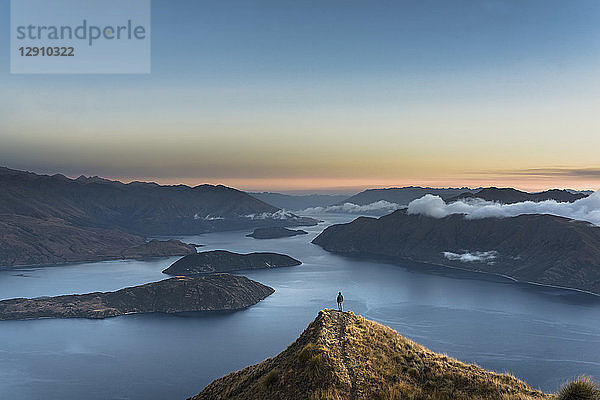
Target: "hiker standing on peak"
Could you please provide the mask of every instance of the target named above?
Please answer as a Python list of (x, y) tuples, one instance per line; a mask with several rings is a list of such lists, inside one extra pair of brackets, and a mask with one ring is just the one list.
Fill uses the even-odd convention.
[(338, 292), (337, 298), (338, 310), (343, 312), (343, 296), (341, 292)]

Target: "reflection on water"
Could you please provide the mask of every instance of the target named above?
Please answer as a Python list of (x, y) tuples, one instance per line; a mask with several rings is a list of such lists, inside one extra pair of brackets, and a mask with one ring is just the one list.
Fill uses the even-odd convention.
[[(125, 316), (103, 320), (49, 320), (0, 322), (0, 393), (14, 400), (39, 398), (41, 392), (45, 399), (183, 399), (199, 391), (214, 378), (280, 352), (295, 339), (322, 307), (334, 307), (337, 291), (343, 291), (347, 308), (384, 324), (434, 350), (498, 371), (509, 371), (536, 387), (552, 391), (567, 379), (583, 373), (600, 378), (600, 298), (576, 292), (514, 283), (501, 278), (420, 265), (397, 266), (344, 258), (330, 254), (309, 243), (322, 226), (308, 228), (309, 235), (273, 240), (258, 240), (244, 237), (247, 232), (216, 233), (187, 238), (190, 242), (206, 244), (201, 250), (224, 249), (243, 252), (258, 251), (275, 251), (288, 254), (303, 261), (303, 266), (270, 270), (249, 271), (244, 275), (275, 288), (275, 293), (255, 306), (237, 313), (175, 316), (157, 314)], [(116, 261), (55, 267), (0, 271), (0, 298), (40, 296), (114, 289), (166, 278), (161, 272), (174, 260)], [(319, 216), (339, 223), (350, 218), (346, 216)]]

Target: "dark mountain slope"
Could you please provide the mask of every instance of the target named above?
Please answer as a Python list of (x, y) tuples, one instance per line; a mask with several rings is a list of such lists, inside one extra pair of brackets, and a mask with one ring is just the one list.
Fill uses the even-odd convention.
[(142, 236), (136, 235), (113, 229), (86, 227), (80, 227), (58, 218), (38, 218), (16, 215), (5, 215), (0, 215), (0, 266), (12, 266), (58, 264), (73, 262), (98, 261), (111, 259), (159, 257), (168, 256), (181, 256), (197, 252), (195, 247), (176, 240), (164, 241), (153, 240), (147, 243)]
[(0, 167), (0, 266), (47, 264), (108, 259), (118, 257), (164, 255), (185, 255), (180, 245), (174, 246), (173, 242), (129, 251), (130, 247), (143, 245), (145, 236), (198, 234), (212, 231), (254, 228), (264, 226), (282, 226), (315, 225), (316, 220), (282, 212), (277, 208), (254, 198), (243, 192), (223, 186), (202, 185), (192, 188), (184, 185), (172, 186), (161, 186), (157, 184), (136, 182), (125, 184), (96, 177), (88, 178), (82, 176), (74, 180), (61, 175), (41, 175)]
[(240, 229), (271, 224), (284, 225), (315, 224), (314, 220), (291, 216), (284, 218), (269, 218), (269, 214), (276, 213), (279, 209), (254, 198), (243, 192), (223, 186), (204, 185), (193, 187), (183, 185), (169, 186), (137, 182), (125, 184), (96, 177), (90, 178), (81, 177), (75, 180), (59, 175), (48, 176), (0, 168), (0, 214), (12, 214), (40, 218), (58, 217), (78, 226), (88, 226), (117, 229), (144, 235), (194, 234), (218, 230)]
[(524, 215), (508, 218), (467, 219), (462, 215), (452, 215), (439, 219), (421, 215), (408, 215), (403, 209), (378, 219), (361, 217), (348, 224), (329, 226), (312, 242), (329, 251), (350, 256), (363, 256), (396, 260), (408, 260), (446, 265), (511, 276), (518, 280), (580, 289), (600, 294), (600, 228), (585, 222), (549, 215)]

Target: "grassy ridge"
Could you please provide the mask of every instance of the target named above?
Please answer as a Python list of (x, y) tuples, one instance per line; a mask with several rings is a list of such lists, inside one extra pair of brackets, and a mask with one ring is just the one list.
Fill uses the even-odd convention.
[(487, 371), (475, 365), (466, 364), (445, 355), (435, 353), (416, 343), (403, 337), (392, 329), (349, 312), (345, 313), (329, 310), (320, 313), (299, 338), (280, 354), (259, 364), (251, 366), (216, 380), (205, 388), (194, 400), (245, 399), (296, 399), (319, 400), (365, 399), (462, 400), (519, 400), (552, 399), (557, 397), (530, 388), (527, 384), (508, 374), (500, 374)]

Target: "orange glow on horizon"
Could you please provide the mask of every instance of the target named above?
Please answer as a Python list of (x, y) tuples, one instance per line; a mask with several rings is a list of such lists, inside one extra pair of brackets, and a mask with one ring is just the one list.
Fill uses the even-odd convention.
[(121, 178), (117, 177), (109, 178), (125, 182), (138, 181), (150, 181), (165, 185), (173, 185), (182, 184), (190, 186), (195, 186), (204, 184), (223, 185), (250, 192), (261, 192), (265, 191), (278, 192), (356, 193), (366, 189), (413, 186), (434, 187), (468, 187), (472, 188), (493, 186), (500, 187), (510, 187), (525, 191), (540, 191), (552, 189), (598, 190), (600, 186), (600, 179), (595, 178), (555, 177), (540, 176), (532, 177), (486, 176), (443, 177), (389, 179), (347, 178), (343, 179), (329, 178), (226, 178), (219, 179), (209, 178), (184, 178), (135, 177)]

